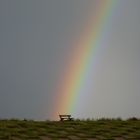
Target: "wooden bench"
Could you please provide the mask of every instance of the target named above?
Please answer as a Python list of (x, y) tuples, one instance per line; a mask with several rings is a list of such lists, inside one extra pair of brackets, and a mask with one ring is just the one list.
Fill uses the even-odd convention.
[(72, 121), (74, 119), (70, 116), (72, 115), (59, 115), (60, 119), (60, 121)]

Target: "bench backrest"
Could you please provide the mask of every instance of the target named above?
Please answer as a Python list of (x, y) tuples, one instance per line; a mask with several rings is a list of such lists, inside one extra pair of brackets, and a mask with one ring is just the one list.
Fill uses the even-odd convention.
[(70, 115), (59, 115), (60, 118), (70, 118), (72, 116)]

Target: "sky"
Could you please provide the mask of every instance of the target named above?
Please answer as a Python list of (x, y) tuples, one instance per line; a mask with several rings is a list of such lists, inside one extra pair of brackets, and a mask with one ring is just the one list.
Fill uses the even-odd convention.
[[(81, 42), (85, 31), (93, 17), (98, 10), (98, 2), (101, 4), (104, 0), (1, 0), (0, 3), (0, 118), (17, 118), (21, 119), (25, 118), (39, 120), (43, 120), (57, 118), (58, 116), (52, 116), (57, 109), (57, 102), (64, 102), (65, 98), (60, 96), (57, 86), (65, 79), (70, 60), (73, 60), (73, 54), (77, 46), (73, 45)], [(135, 117), (140, 117), (140, 57), (140, 8), (139, 9), (140, 1), (138, 0), (117, 0), (116, 6), (109, 12), (112, 12), (111, 18), (108, 20), (104, 29), (104, 42), (98, 47), (98, 51), (90, 58), (94, 60), (94, 64), (90, 66), (87, 72), (87, 78), (84, 82), (84, 84), (74, 103), (74, 111), (70, 114), (76, 118), (87, 118), (116, 117), (127, 118), (137, 116)], [(69, 114), (69, 109), (64, 112)]]

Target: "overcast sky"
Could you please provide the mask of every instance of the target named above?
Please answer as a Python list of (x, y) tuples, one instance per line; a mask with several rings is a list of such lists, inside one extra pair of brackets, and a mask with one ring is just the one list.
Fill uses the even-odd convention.
[[(0, 0), (0, 118), (19, 118), (46, 119), (50, 119), (53, 111), (51, 106), (55, 106), (55, 100), (60, 100), (53, 97), (57, 94), (53, 92), (59, 80), (63, 78), (63, 75), (67, 61), (71, 56), (73, 44), (80, 36), (86, 26), (86, 22), (92, 18), (92, 14), (96, 5), (96, 0)], [(140, 7), (140, 0), (119, 0), (113, 17), (108, 28), (109, 34), (106, 41), (108, 46), (104, 50), (100, 49), (97, 67), (92, 68), (90, 73), (94, 73), (94, 79), (89, 79), (88, 84), (85, 89), (89, 88), (88, 93), (82, 93), (77, 102), (73, 116), (76, 117), (86, 118), (99, 117), (120, 117), (125, 118), (135, 116), (140, 117), (140, 113), (139, 109), (140, 105)]]

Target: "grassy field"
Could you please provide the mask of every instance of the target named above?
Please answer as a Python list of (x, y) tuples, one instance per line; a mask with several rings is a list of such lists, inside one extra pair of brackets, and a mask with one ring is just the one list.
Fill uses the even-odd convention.
[(122, 119), (110, 119), (90, 120), (83, 120), (67, 121), (63, 122), (57, 121), (42, 121), (22, 120), (16, 120), (12, 119), (14, 120), (0, 120), (0, 140), (140, 140), (140, 120), (138, 119), (120, 120)]

